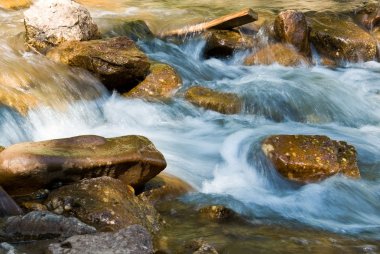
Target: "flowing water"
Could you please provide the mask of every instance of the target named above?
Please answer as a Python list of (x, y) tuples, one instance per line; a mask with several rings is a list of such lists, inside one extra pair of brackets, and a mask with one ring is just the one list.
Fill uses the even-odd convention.
[[(289, 68), (276, 65), (246, 67), (241, 64), (245, 52), (237, 54), (229, 60), (206, 59), (202, 58), (203, 41), (191, 40), (179, 45), (158, 40), (138, 41), (138, 44), (151, 59), (170, 64), (178, 70), (183, 80), (183, 85), (173, 100), (164, 102), (148, 102), (138, 99), (127, 99), (115, 93), (111, 94), (89, 73), (50, 62), (41, 56), (26, 52), (22, 44), (23, 21), (22, 11), (0, 11), (0, 83), (14, 89), (13, 84), (25, 84), (25, 94), (32, 95), (43, 103), (24, 115), (17, 113), (6, 106), (0, 108), (0, 144), (5, 146), (24, 141), (33, 141), (87, 134), (95, 134), (109, 137), (133, 134), (143, 135), (151, 139), (167, 159), (168, 165), (166, 171), (180, 177), (194, 186), (198, 192), (184, 197), (183, 201), (192, 204), (223, 204), (242, 214), (254, 223), (281, 225), (291, 225), (320, 232), (329, 232), (372, 241), (380, 240), (380, 83), (380, 63), (372, 62), (352, 64), (333, 70), (321, 66)], [(269, 16), (281, 9), (322, 10), (341, 11), (359, 5), (360, 1), (329, 0), (289, 1), (280, 0), (276, 1), (255, 0), (251, 1), (129, 1), (118, 0), (106, 5), (103, 1), (82, 1), (96, 3), (89, 6), (91, 13), (103, 32), (118, 35), (118, 25), (125, 20), (145, 19), (155, 33), (243, 8), (252, 7)], [(362, 180), (353, 180), (340, 176), (333, 177), (320, 183), (298, 186), (283, 180), (266, 161), (260, 149), (260, 143), (265, 136), (275, 134), (317, 134), (326, 135), (334, 139), (347, 141), (357, 148)], [(197, 84), (219, 90), (237, 93), (245, 100), (244, 112), (236, 115), (224, 115), (195, 107), (181, 98), (186, 88)]]

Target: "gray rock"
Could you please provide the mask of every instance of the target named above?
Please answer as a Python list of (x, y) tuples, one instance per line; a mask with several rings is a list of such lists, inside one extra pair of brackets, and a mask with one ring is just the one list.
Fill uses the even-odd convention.
[(146, 229), (138, 225), (133, 225), (114, 233), (100, 233), (92, 235), (88, 235), (74, 236), (69, 238), (63, 242), (58, 244), (51, 244), (48, 249), (47, 253), (52, 254), (91, 254), (117, 254), (115, 253), (124, 254), (146, 254), (153, 253), (153, 246), (151, 237)]
[(95, 233), (96, 229), (88, 225), (73, 217), (66, 217), (48, 212), (44, 211), (34, 211), (22, 216), (13, 216), (8, 218), (1, 227), (0, 236), (0, 240), (11, 241), (18, 241), (33, 240), (48, 239), (60, 237), (66, 238), (75, 235)]
[(64, 41), (81, 41), (93, 39), (99, 37), (98, 27), (93, 21), (88, 10), (72, 0), (49, 0), (45, 1), (38, 1), (26, 11), (24, 13), (24, 17), (26, 32), (26, 42), (41, 52), (50, 46), (55, 46)]

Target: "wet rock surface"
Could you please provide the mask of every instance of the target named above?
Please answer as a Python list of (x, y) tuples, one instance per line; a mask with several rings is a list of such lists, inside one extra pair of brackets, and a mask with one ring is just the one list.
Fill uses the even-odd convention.
[(145, 21), (141, 20), (130, 20), (132, 21), (127, 21), (121, 24), (114, 27), (113, 28), (111, 33), (110, 31), (107, 35), (111, 37), (115, 34), (119, 35), (120, 36), (126, 36), (131, 39), (135, 41), (142, 40), (149, 40), (154, 38), (154, 35)]
[(220, 205), (211, 205), (213, 206), (208, 206), (202, 207), (199, 211), (200, 216), (206, 218), (217, 221), (225, 221), (229, 219), (232, 219), (236, 214), (234, 211), (224, 206)]
[(326, 56), (334, 60), (341, 61), (347, 61), (354, 62), (375, 60), (377, 56), (377, 44), (375, 39), (366, 31), (357, 25), (349, 18), (344, 16), (340, 17), (331, 13), (320, 13), (312, 16), (309, 20), (310, 26), (311, 28), (310, 39), (319, 54)]
[(185, 251), (194, 251), (191, 253), (196, 254), (218, 254), (218, 251), (211, 245), (205, 241), (201, 239), (195, 239), (197, 240), (193, 240), (185, 244)]
[(52, 254), (86, 254), (84, 253), (93, 254), (114, 253), (137, 254), (150, 254), (154, 252), (151, 237), (145, 228), (138, 225), (133, 225), (114, 233), (109, 232), (107, 233), (101, 233), (90, 235), (73, 236), (60, 243), (50, 245), (48, 249), (47, 253)]
[(44, 211), (34, 211), (22, 216), (15, 216), (7, 218), (1, 226), (0, 233), (0, 239), (3, 241), (18, 241), (35, 240), (55, 238), (61, 237), (66, 238), (75, 235), (95, 233), (96, 229), (82, 222), (76, 218), (63, 216)]
[(47, 57), (55, 61), (75, 67), (84, 68), (97, 76), (108, 89), (115, 89), (122, 92), (132, 88), (145, 78), (149, 71), (150, 64), (146, 55), (141, 51), (137, 47), (133, 41), (127, 37), (117, 37), (108, 39), (87, 41), (80, 42), (76, 41), (66, 42), (51, 50), (47, 53)]
[(166, 166), (166, 162), (163, 156), (146, 137), (138, 136), (126, 136), (107, 139), (99, 136), (88, 135), (90, 136), (82, 136), (37, 142), (20, 143), (9, 147), (0, 153), (0, 183), (6, 191), (14, 193), (30, 192), (47, 186), (55, 182), (74, 182), (84, 178), (98, 177), (105, 175), (116, 177), (122, 176), (125, 182), (134, 186), (142, 185), (163, 170)]
[(337, 174), (342, 174), (349, 177), (356, 178), (360, 177), (359, 169), (357, 165), (356, 152), (355, 148), (343, 141), (335, 141), (326, 136), (300, 135), (279, 135), (277, 136), (271, 136), (265, 139), (262, 144), (262, 149), (264, 153), (273, 164), (273, 165), (282, 176), (291, 180), (304, 183), (320, 181)]
[(150, 233), (157, 233), (160, 227), (159, 215), (146, 199), (135, 196), (133, 188), (124, 184), (119, 180), (108, 177), (100, 177), (102, 178), (87, 179), (75, 184), (64, 186), (52, 192), (49, 196), (45, 203), (50, 211), (60, 214), (77, 217), (84, 222), (95, 227), (100, 231), (116, 231), (131, 225), (138, 224), (143, 226), (148, 229)]
[(51, 0), (49, 1), (38, 1), (29, 9), (24, 14), (25, 18), (26, 38), (26, 42), (37, 50), (44, 52), (51, 46), (55, 46), (65, 41), (82, 41), (94, 39), (99, 37), (98, 27), (93, 21), (90, 14), (87, 9), (75, 2), (70, 0)]
[(151, 98), (169, 98), (173, 96), (175, 92), (179, 89), (182, 83), (182, 79), (181, 78), (174, 68), (169, 65), (161, 63), (153, 63), (150, 68), (149, 73), (144, 80), (131, 90), (123, 95), (128, 97)]
[(309, 63), (308, 59), (296, 51), (293, 47), (277, 43), (278, 44), (273, 44), (261, 49), (254, 53), (248, 56), (244, 61), (244, 65), (269, 65), (277, 63), (284, 66), (291, 66), (308, 65)]
[(243, 104), (242, 100), (236, 95), (232, 93), (228, 93), (220, 92), (204, 87), (198, 86), (193, 86), (186, 91), (185, 96), (186, 100), (197, 106), (224, 114), (236, 114), (242, 111)]
[(305, 15), (301, 12), (293, 10), (288, 10), (280, 13), (276, 18), (274, 24), (274, 29), (277, 39), (284, 43), (288, 43), (292, 45), (300, 52), (306, 56), (310, 56), (311, 52), (309, 38), (309, 30)]

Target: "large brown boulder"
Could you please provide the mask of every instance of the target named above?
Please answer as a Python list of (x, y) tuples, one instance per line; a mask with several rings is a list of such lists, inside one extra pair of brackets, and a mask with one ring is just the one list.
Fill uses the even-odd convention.
[(205, 87), (197, 86), (193, 86), (186, 91), (185, 96), (186, 100), (197, 106), (224, 114), (236, 114), (242, 111), (243, 104), (242, 100), (236, 94), (230, 93), (219, 92)]
[(206, 57), (226, 57), (231, 56), (235, 52), (241, 50), (251, 49), (254, 45), (254, 41), (252, 36), (243, 35), (237, 31), (225, 30), (213, 30), (215, 31), (210, 31), (205, 34), (206, 40), (205, 51), (204, 53)]
[(277, 43), (279, 44), (273, 44), (266, 47), (252, 54), (245, 59), (244, 62), (245, 65), (270, 65), (276, 63), (285, 66), (296, 66), (305, 64), (309, 64), (309, 60), (298, 52), (292, 47)]
[(159, 215), (150, 203), (146, 199), (140, 198), (135, 196), (133, 188), (124, 184), (120, 180), (107, 177), (99, 177), (101, 178), (85, 179), (78, 183), (61, 187), (51, 193), (46, 201), (47, 208), (55, 213), (73, 216), (88, 224), (93, 226), (101, 231), (115, 231), (126, 227), (130, 225), (138, 224), (143, 226), (148, 229), (151, 233), (157, 233), (160, 226)]
[(65, 41), (81, 41), (94, 39), (99, 37), (98, 27), (93, 21), (88, 10), (72, 0), (50, 0), (48, 1), (38, 1), (29, 9), (24, 14), (25, 18), (24, 20), (26, 31), (26, 43), (39, 51), (44, 52), (50, 47), (55, 46)]
[(310, 24), (311, 28), (310, 39), (319, 54), (326, 56), (334, 60), (341, 61), (351, 61), (351, 62), (375, 60), (377, 56), (377, 42), (369, 33), (357, 25), (348, 17), (340, 17), (330, 13), (326, 14), (317, 14), (310, 18)]
[(338, 141), (332, 140), (326, 136), (302, 135), (278, 135), (276, 136), (271, 136), (265, 139), (262, 144), (262, 150), (277, 170), (282, 176), (291, 180), (304, 183), (320, 181), (337, 174), (342, 174), (354, 178), (360, 178), (360, 173), (357, 165), (356, 152), (354, 147), (343, 141)]
[(75, 41), (65, 42), (47, 52), (47, 57), (55, 61), (72, 66), (86, 69), (96, 75), (105, 85), (108, 89), (115, 89), (119, 91), (124, 91), (129, 90), (145, 78), (149, 71), (150, 64), (147, 56), (141, 51), (140, 51), (132, 40), (126, 37), (117, 37), (109, 39), (86, 41)]
[(274, 24), (274, 29), (277, 39), (284, 43), (288, 43), (293, 45), (297, 50), (306, 56), (310, 56), (311, 52), (309, 40), (309, 30), (305, 15), (301, 12), (293, 10), (288, 10), (280, 13), (276, 18)]
[(169, 65), (161, 63), (153, 63), (150, 68), (150, 72), (149, 73), (144, 80), (131, 90), (123, 95), (127, 97), (153, 98), (169, 98), (174, 95), (175, 91), (179, 89), (182, 83), (182, 79), (181, 78), (174, 68)]
[(106, 175), (114, 177), (123, 177), (124, 181), (134, 186), (139, 186), (144, 184), (160, 172), (167, 166), (163, 156), (146, 137), (138, 136), (127, 136), (112, 138), (105, 138), (98, 136), (90, 136), (80, 136), (69, 138), (16, 144), (9, 147), (0, 153), (0, 184), (6, 191), (13, 192), (26, 192), (43, 188), (55, 182), (73, 182), (78, 181), (83, 178), (96, 177)]

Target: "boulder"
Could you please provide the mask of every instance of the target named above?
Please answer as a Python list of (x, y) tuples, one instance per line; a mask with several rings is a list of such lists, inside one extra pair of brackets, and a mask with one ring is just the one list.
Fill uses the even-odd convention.
[(293, 47), (281, 44), (271, 44), (266, 47), (261, 49), (254, 53), (248, 56), (244, 61), (244, 65), (270, 65), (276, 63), (285, 66), (289, 66), (308, 65), (309, 63), (308, 59), (296, 51)]
[(265, 139), (262, 144), (262, 149), (264, 153), (272, 163), (279, 173), (284, 177), (294, 181), (303, 183), (320, 181), (337, 174), (342, 174), (349, 177), (356, 178), (360, 178), (360, 173), (357, 165), (356, 152), (355, 148), (343, 141), (335, 141), (326, 136), (308, 135), (278, 135), (276, 136), (271, 136)]
[(89, 235), (72, 236), (61, 243), (56, 243), (49, 245), (47, 253), (50, 254), (80, 254), (89, 253), (94, 254), (115, 253), (138, 254), (150, 254), (154, 253), (152, 239), (146, 229), (138, 225), (133, 225), (116, 232), (112, 232), (100, 233)]
[(205, 218), (217, 221), (224, 221), (232, 218), (235, 217), (236, 213), (232, 210), (224, 206), (220, 205), (212, 205), (210, 206), (202, 207), (199, 211), (200, 215)]
[(96, 229), (72, 217), (66, 217), (48, 212), (44, 211), (34, 211), (22, 216), (14, 216), (10, 217), (1, 225), (0, 238), (3, 241), (18, 241), (35, 240), (48, 239), (62, 237), (66, 238), (75, 235), (96, 233)]
[(197, 86), (193, 86), (186, 91), (185, 96), (186, 100), (197, 106), (224, 114), (236, 114), (242, 111), (243, 104), (242, 100), (235, 94), (229, 93), (219, 92), (205, 87)]
[(138, 224), (143, 226), (149, 230), (153, 234), (158, 232), (160, 226), (159, 215), (153, 207), (146, 199), (140, 198), (135, 196), (133, 188), (124, 184), (120, 180), (108, 177), (99, 177), (101, 178), (85, 179), (78, 183), (61, 187), (51, 193), (45, 203), (49, 210), (59, 214), (75, 216), (84, 222), (95, 227), (100, 231), (116, 231), (131, 225)]
[(32, 1), (30, 0), (16, 0), (18, 1), (12, 0), (0, 0), (0, 8), (6, 9), (9, 10), (16, 10), (20, 9), (27, 8), (32, 4)]
[(123, 94), (124, 96), (129, 97), (152, 98), (170, 98), (180, 87), (182, 83), (182, 79), (181, 78), (174, 68), (167, 64), (155, 63), (151, 65), (149, 73), (143, 81), (133, 88), (128, 92)]
[(122, 175), (125, 182), (134, 186), (141, 186), (163, 170), (166, 166), (166, 162), (163, 156), (147, 138), (140, 136), (127, 136), (112, 138), (104, 138), (99, 136), (89, 135), (87, 136), (82, 136), (38, 142), (31, 142), (16, 144), (9, 147), (0, 153), (0, 183), (7, 192), (14, 193), (26, 193), (43, 188), (55, 182), (61, 182), (66, 183), (79, 181), (81, 179), (108, 175), (116, 178)]
[(330, 58), (337, 61), (347, 61), (354, 62), (375, 60), (377, 56), (377, 42), (369, 33), (357, 25), (348, 17), (341, 17), (331, 14), (325, 14), (317, 14), (312, 17), (309, 22), (311, 27), (310, 39), (319, 54)]
[(237, 31), (227, 30), (216, 30), (205, 33), (206, 43), (204, 51), (205, 58), (216, 57), (227, 57), (231, 56), (235, 52), (241, 50), (251, 49), (255, 45), (253, 37), (241, 34)]
[(65, 41), (82, 41), (94, 39), (99, 37), (98, 27), (93, 21), (88, 10), (72, 0), (51, 0), (47, 1), (38, 1), (26, 11), (24, 13), (24, 20), (26, 32), (26, 42), (31, 46), (37, 50), (44, 52), (49, 48), (57, 45)]
[(153, 178), (145, 184), (139, 196), (142, 196), (148, 199), (150, 202), (155, 203), (159, 201), (176, 198), (180, 196), (195, 190), (190, 185), (182, 180), (170, 174), (162, 172)]
[(142, 40), (146, 40), (153, 39), (154, 35), (145, 21), (141, 20), (130, 20), (132, 21), (127, 21), (113, 27), (112, 26), (112, 31), (109, 32), (105, 35), (112, 37), (116, 35), (121, 36), (126, 36), (131, 39), (135, 41)]
[(109, 39), (86, 41), (73, 41), (61, 43), (58, 47), (54, 48), (47, 53), (47, 57), (54, 61), (76, 67), (81, 67), (95, 74), (109, 90), (115, 89), (119, 91), (124, 91), (129, 90), (145, 78), (149, 71), (150, 64), (148, 58), (144, 53), (140, 51), (132, 40), (126, 37), (117, 37)]
[(309, 30), (305, 15), (301, 12), (293, 10), (288, 10), (280, 13), (276, 18), (274, 24), (274, 31), (277, 39), (284, 43), (288, 43), (294, 46), (301, 53), (306, 56), (310, 56), (311, 52), (309, 40)]

